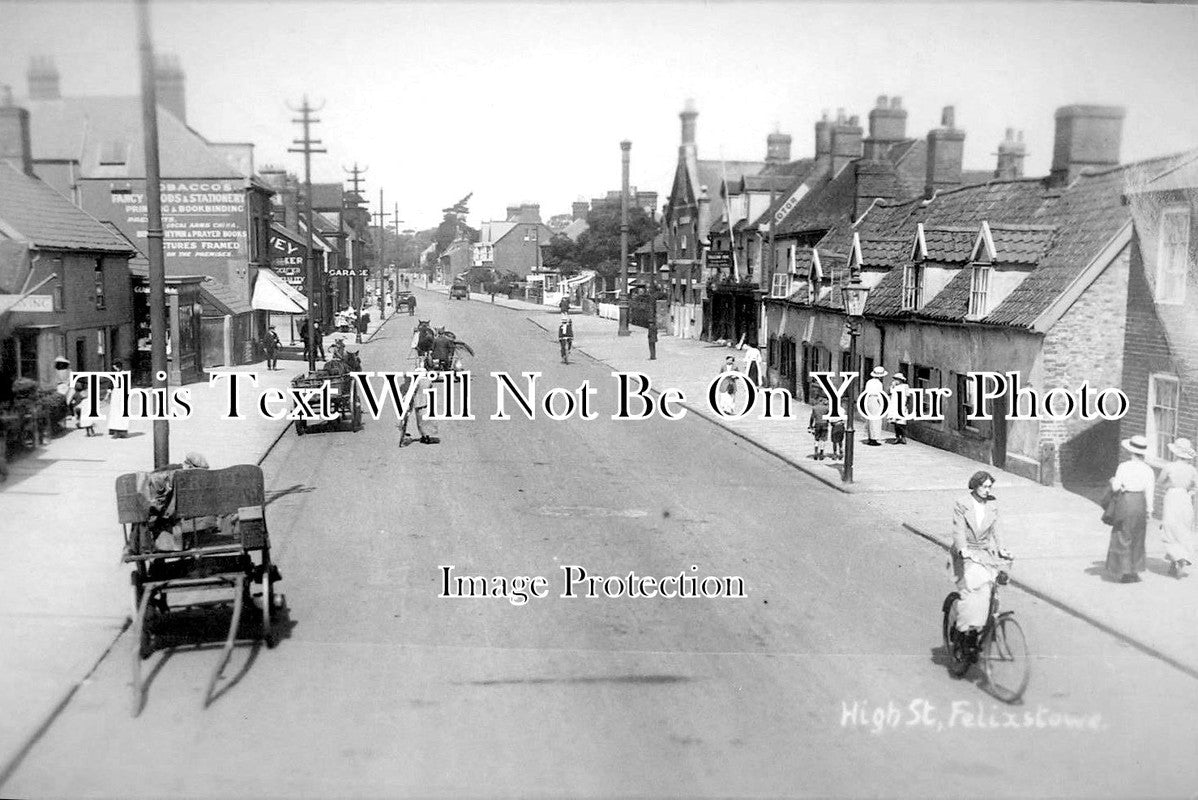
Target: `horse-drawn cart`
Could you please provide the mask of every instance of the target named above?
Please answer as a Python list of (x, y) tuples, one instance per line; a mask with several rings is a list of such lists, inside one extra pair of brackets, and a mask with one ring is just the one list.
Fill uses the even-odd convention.
[[(272, 648), (276, 642), (274, 623), (283, 598), (274, 591), (280, 576), (271, 559), (271, 547), (266, 524), (263, 472), (256, 465), (240, 465), (218, 470), (186, 469), (173, 465), (157, 472), (124, 474), (116, 480), (118, 515), (125, 537), (123, 560), (135, 566), (131, 576), (134, 591), (133, 654), (132, 681), (134, 717), (141, 711), (144, 694), (140, 663), (154, 652), (162, 639), (177, 639), (179, 632), (166, 636), (171, 620), (186, 611), (202, 611), (207, 615), (232, 603), (232, 612), (220, 659), (212, 671), (204, 697), (205, 707), (211, 702), (213, 690), (229, 659), (241, 629), (243, 611), (247, 606), (256, 609), (252, 635)], [(208, 600), (215, 592), (224, 595), (215, 601)]]
[[(351, 431), (356, 432), (361, 428), (361, 407), (356, 385), (351, 372), (360, 369), (360, 361), (355, 365), (357, 353), (350, 353), (348, 361), (336, 358), (328, 360), (322, 369), (298, 375), (290, 381), (294, 390), (320, 390), (327, 385), (327, 390), (330, 410), (337, 413), (337, 418), (329, 422), (336, 422), (341, 430), (348, 421)], [(297, 435), (303, 435), (308, 431), (309, 425), (319, 424), (303, 419), (296, 419), (295, 426)]]

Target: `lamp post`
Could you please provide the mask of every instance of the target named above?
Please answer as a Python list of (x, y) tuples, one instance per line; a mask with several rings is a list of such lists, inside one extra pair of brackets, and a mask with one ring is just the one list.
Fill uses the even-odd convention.
[[(850, 370), (855, 368), (857, 360), (857, 342), (869, 288), (862, 283), (859, 275), (854, 275), (852, 281), (841, 289), (850, 340)], [(843, 483), (853, 483), (855, 431), (855, 403), (850, 403), (848, 408), (842, 410), (846, 414), (844, 464), (842, 475)]]
[(625, 140), (620, 143), (622, 154), (622, 178), (621, 201), (620, 236), (620, 264), (621, 288), (618, 304), (618, 336), (630, 336), (629, 324), (630, 308), (629, 303), (628, 248), (629, 164), (631, 141)]

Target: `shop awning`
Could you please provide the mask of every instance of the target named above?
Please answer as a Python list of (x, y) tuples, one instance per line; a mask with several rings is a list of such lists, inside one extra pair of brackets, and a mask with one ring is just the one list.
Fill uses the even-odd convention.
[(308, 314), (308, 303), (306, 297), (269, 269), (259, 269), (251, 303), (253, 309), (290, 314)]

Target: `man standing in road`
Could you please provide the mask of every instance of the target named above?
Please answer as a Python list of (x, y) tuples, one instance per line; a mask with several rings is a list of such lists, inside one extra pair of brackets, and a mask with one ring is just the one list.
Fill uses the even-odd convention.
[(648, 324), (647, 333), (647, 337), (649, 352), (649, 360), (656, 360), (656, 347), (658, 336), (656, 319), (650, 319)]
[(558, 330), (558, 337), (560, 348), (562, 363), (567, 365), (569, 351), (572, 349), (573, 335), (572, 321), (567, 314), (563, 314)]
[(401, 422), (399, 446), (404, 447), (412, 441), (407, 434), (407, 428), (409, 417), (414, 417), (419, 440), (422, 444), (438, 444), (440, 439), (431, 435), (426, 428), (425, 413), (429, 401), (428, 396), (430, 385), (430, 380), (427, 368), (423, 363), (417, 366), (409, 377), (407, 377), (401, 387), (401, 392), (406, 395), (414, 380), (415, 385), (411, 395), (410, 403)]

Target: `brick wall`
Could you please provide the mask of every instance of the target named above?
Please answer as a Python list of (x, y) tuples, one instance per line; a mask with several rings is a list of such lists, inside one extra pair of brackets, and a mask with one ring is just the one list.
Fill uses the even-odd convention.
[[(1041, 359), (1042, 380), (1035, 388), (1043, 391), (1059, 386), (1075, 391), (1086, 380), (1095, 392), (1122, 385), (1131, 247), (1127, 246), (1111, 263), (1045, 336)], [(1098, 419), (1085, 421), (1076, 414), (1064, 420), (1043, 420), (1040, 427), (1040, 446), (1053, 445), (1056, 450), (1055, 470), (1059, 481), (1066, 485), (1095, 482), (1111, 475), (1118, 463), (1119, 424)]]

